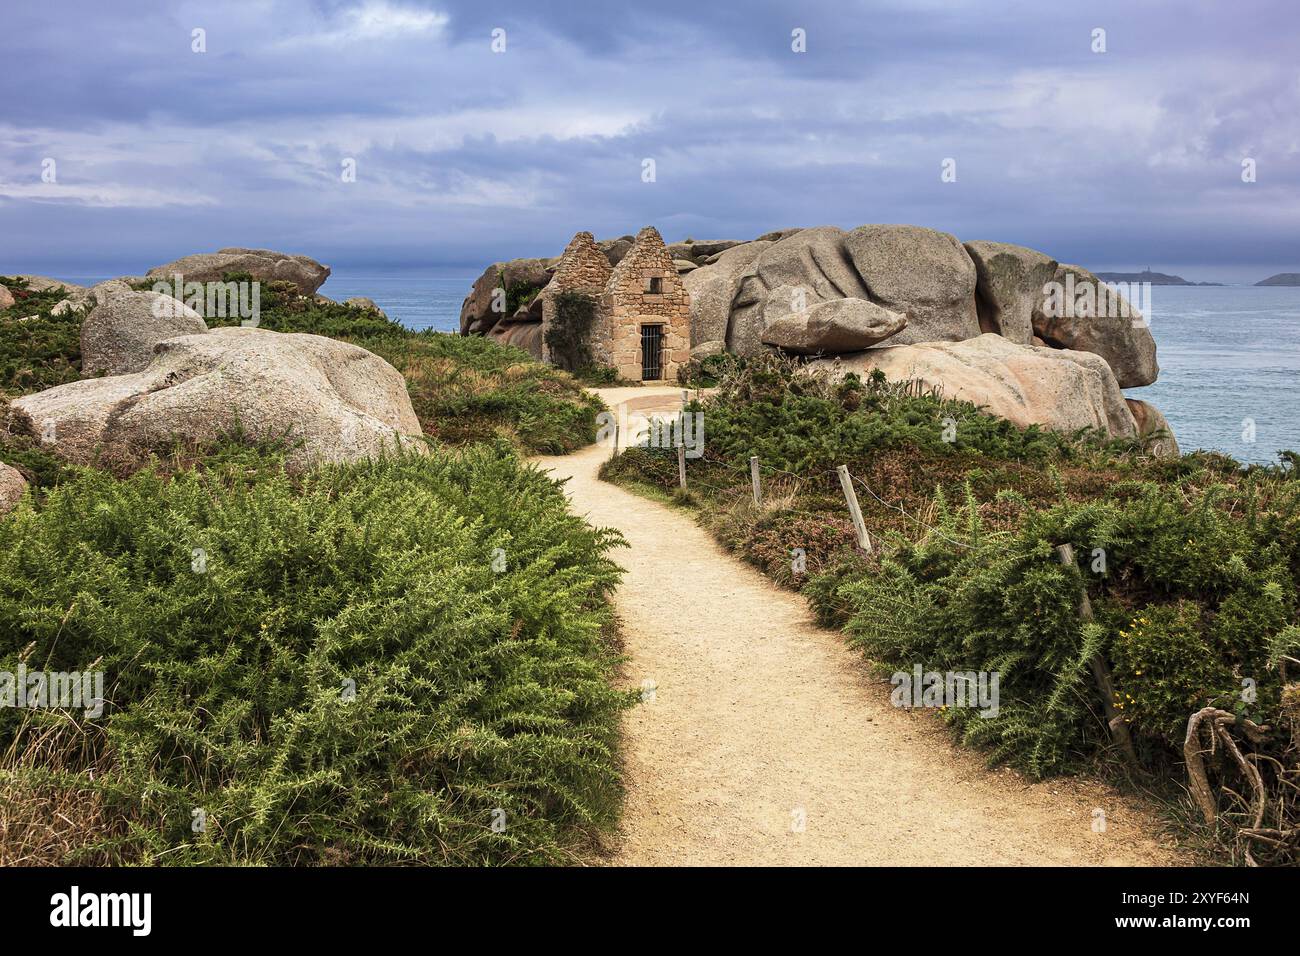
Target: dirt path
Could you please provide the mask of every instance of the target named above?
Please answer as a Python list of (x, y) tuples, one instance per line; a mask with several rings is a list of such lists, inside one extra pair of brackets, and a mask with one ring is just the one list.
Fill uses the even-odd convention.
[[(1101, 785), (1064, 781), (1033, 784), (1011, 771), (988, 771), (978, 755), (957, 750), (931, 715), (896, 710), (888, 701), (889, 685), (876, 682), (838, 633), (816, 627), (802, 597), (780, 589), (721, 549), (688, 515), (599, 481), (595, 472), (610, 450), (594, 446), (573, 455), (539, 460), (558, 477), (566, 477), (575, 510), (594, 524), (620, 528), (631, 546), (616, 556), (628, 572), (616, 597), (634, 686), (652, 679), (655, 699), (642, 703), (625, 720), (628, 786), (623, 835), (614, 855), (617, 864), (738, 864), (977, 865), (1000, 864), (1145, 865), (1178, 863), (1178, 855), (1157, 841), (1158, 824), (1143, 811)], [(610, 407), (631, 393), (643, 401), (651, 390), (602, 390)], [(1106, 832), (1093, 832), (1094, 808), (1105, 810)]]

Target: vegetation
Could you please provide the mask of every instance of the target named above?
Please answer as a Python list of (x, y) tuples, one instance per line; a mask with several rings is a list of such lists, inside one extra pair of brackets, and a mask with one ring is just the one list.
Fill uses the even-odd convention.
[(554, 317), (545, 333), (545, 342), (555, 364), (562, 368), (574, 370), (591, 366), (593, 361), (590, 349), (590, 335), (597, 311), (596, 303), (592, 296), (566, 291), (556, 295), (554, 299)]
[[(261, 287), (261, 328), (328, 335), (370, 348), (402, 370), (430, 444), (429, 452), (290, 475), (281, 448), (233, 434), (213, 447), (178, 447), (150, 461), (102, 461), (94, 468), (68, 467), (41, 448), (0, 403), (0, 459), (21, 470), (34, 489), (0, 527), (0, 672), (102, 672), (104, 707), (0, 708), (0, 864), (475, 864), (568, 862), (587, 855), (620, 807), (617, 716), (633, 699), (613, 686), (618, 658), (608, 599), (619, 572), (608, 554), (621, 540), (570, 515), (560, 486), (521, 460), (521, 453), (567, 451), (593, 441), (598, 408), (573, 377), (486, 339), (409, 332), (378, 314), (300, 296), (289, 286), (271, 282)], [(32, 293), (4, 279), (19, 302), (0, 314), (0, 372), (7, 397), (79, 379), (81, 312), (51, 315), (62, 293)], [(240, 321), (209, 316), (211, 327)]]
[[(406, 378), (413, 405), (427, 434), (457, 445), (501, 436), (528, 452), (563, 454), (594, 441), (600, 402), (585, 393), (575, 377), (532, 360), (526, 352), (482, 338), (410, 331), (378, 313), (300, 295), (290, 283), (270, 282), (261, 285), (259, 327), (279, 332), (305, 332), (348, 341), (369, 349), (393, 364)], [(80, 328), (86, 312), (74, 311), (54, 317), (52, 307), (65, 297), (59, 292), (28, 293), (20, 281), (0, 278), (18, 300), (12, 308), (0, 311), (0, 390), (10, 398), (80, 379)], [(239, 316), (206, 318), (210, 327), (240, 324)], [(252, 281), (246, 273), (227, 273), (224, 282)], [(0, 459), (10, 462), (8, 447), (0, 444)]]
[[(1191, 713), (1210, 706), (1228, 714), (1248, 763), (1260, 769), (1257, 789), (1222, 746), (1208, 760), (1231, 850), (1259, 862), (1294, 863), (1300, 855), (1300, 752), (1300, 709), (1286, 710), (1300, 664), (1300, 486), (1291, 455), (1278, 467), (1242, 467), (1222, 456), (1203, 454), (1153, 460), (1131, 442), (1108, 442), (1097, 434), (1058, 435), (980, 415), (974, 407), (878, 378), (837, 382), (765, 357), (726, 370), (717, 394), (702, 404), (708, 439), (704, 458), (689, 463), (689, 485), (701, 519), (722, 542), (784, 584), (805, 593), (822, 622), (841, 627), (881, 671), (1000, 672), (1000, 716), (988, 720), (969, 708), (949, 708), (941, 714), (962, 740), (1037, 777), (1091, 768), (1151, 781), (1183, 781), (1183, 742)], [(613, 480), (664, 491), (677, 483), (673, 450), (635, 449), (609, 463), (602, 474)], [(848, 464), (875, 545), (869, 555), (860, 551), (833, 468)], [(1132, 739), (1135, 761), (1125, 761), (1107, 726), (1094, 660), (1112, 677), (1115, 709)], [(752, 505), (747, 464), (752, 453), (764, 464), (765, 504)], [(1077, 566), (1061, 566), (1055, 546), (1072, 544)], [(1094, 619), (1079, 614), (1086, 593)]]
[(40, 292), (28, 290), (23, 280), (0, 276), (0, 284), (8, 288), (15, 301), (13, 306), (0, 311), (0, 392), (13, 396), (41, 390), (80, 378), (80, 333), (84, 312), (71, 311), (59, 316), (52, 315), (52, 308), (65, 297), (59, 290)]
[(609, 685), (614, 662), (606, 597), (618, 578), (607, 552), (619, 539), (568, 514), (561, 488), (499, 444), (325, 469), (291, 479), (276, 456), (238, 446), (216, 449), (206, 465), (168, 475), (150, 467), (123, 481), (88, 468), (0, 524), (0, 670), (103, 671), (106, 705), (100, 718), (76, 710), (0, 708), (2, 862), (230, 864), (557, 862), (570, 859), (591, 831), (609, 825), (618, 809), (617, 716), (629, 698)]

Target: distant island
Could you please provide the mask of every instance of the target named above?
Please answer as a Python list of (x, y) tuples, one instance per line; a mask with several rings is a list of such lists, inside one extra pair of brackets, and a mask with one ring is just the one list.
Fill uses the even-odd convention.
[(1300, 286), (1300, 273), (1280, 273), (1255, 283), (1256, 286)]
[(1095, 274), (1104, 282), (1127, 283), (1139, 282), (1165, 286), (1221, 286), (1223, 283), (1205, 282), (1191, 282), (1181, 277), (1152, 271), (1149, 268), (1142, 272), (1134, 273), (1108, 272), (1099, 272)]

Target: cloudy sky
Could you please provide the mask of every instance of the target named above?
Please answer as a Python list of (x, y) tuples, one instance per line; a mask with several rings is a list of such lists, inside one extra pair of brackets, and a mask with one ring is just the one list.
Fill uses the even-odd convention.
[[(787, 226), (905, 221), (959, 235), (1021, 243), (1096, 269), (1153, 266), (1202, 280), (1252, 281), (1278, 271), (1300, 271), (1300, 20), (1294, 0), (1025, 2), (975, 0), (597, 3), (381, 0), (258, 0), (242, 3), (43, 0), (6, 5), (0, 56), (0, 271), (71, 275), (136, 273), (185, 253), (243, 244), (307, 253), (342, 271), (477, 271), (494, 258), (556, 254), (578, 228), (613, 237), (655, 223), (667, 239), (744, 238)], [(1243, 183), (1243, 160), (1253, 160), (1257, 181)], [(943, 182), (944, 160), (955, 160), (956, 181)]]

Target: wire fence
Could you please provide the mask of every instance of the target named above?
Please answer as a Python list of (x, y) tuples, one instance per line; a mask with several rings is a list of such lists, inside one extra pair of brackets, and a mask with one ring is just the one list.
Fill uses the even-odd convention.
[[(800, 484), (818, 479), (840, 479), (847, 508), (858, 532), (860, 545), (868, 552), (872, 550), (868, 533), (864, 526), (859, 504), (852, 487), (857, 486), (883, 507), (895, 511), (930, 535), (961, 548), (972, 550), (977, 546), (953, 537), (927, 521), (881, 495), (861, 476), (852, 474), (845, 465), (800, 474), (762, 462), (757, 456), (751, 456), (749, 467), (737, 466), (723, 459), (712, 459), (707, 462), (710, 467), (722, 469), (742, 479), (752, 481), (754, 504), (761, 504), (761, 475), (789, 478)], [(675, 434), (679, 468), (679, 486), (688, 490), (691, 481), (711, 492), (736, 492), (736, 484), (718, 484), (699, 477), (688, 480), (688, 459), (682, 437), (684, 429), (671, 430), (661, 425), (658, 429), (652, 429), (651, 434)], [(789, 509), (789, 513), (816, 516), (822, 513), (799, 509)], [(690, 402), (683, 391), (683, 407), (678, 417), (684, 414)], [(618, 436), (616, 431), (613, 458), (619, 455)], [(623, 447), (651, 447), (646, 444), (638, 443)], [(1013, 549), (998, 547), (1000, 551), (1011, 555)]]

